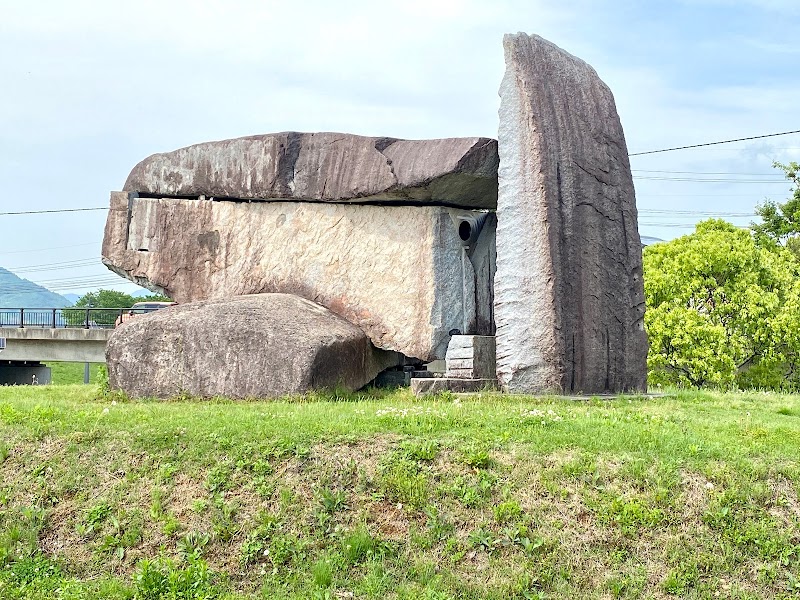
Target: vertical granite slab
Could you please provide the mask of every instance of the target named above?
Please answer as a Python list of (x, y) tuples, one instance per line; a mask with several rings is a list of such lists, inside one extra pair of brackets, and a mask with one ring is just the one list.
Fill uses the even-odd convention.
[(643, 326), (644, 304), (641, 251), (634, 191), (624, 135), (611, 92), (589, 65), (540, 37), (521, 33), (504, 36), (506, 71), (500, 88), (499, 181), (495, 307), (498, 379), (506, 391), (528, 393), (547, 392), (596, 393), (646, 389), (647, 341)]

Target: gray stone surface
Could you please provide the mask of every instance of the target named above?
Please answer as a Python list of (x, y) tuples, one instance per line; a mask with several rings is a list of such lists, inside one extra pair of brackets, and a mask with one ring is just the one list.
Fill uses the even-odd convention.
[(491, 336), (461, 335), (453, 335), (449, 343), (446, 354), (446, 373), (444, 377), (462, 379), (494, 379), (496, 368), (495, 337)]
[(202, 397), (223, 396), (236, 398), (255, 397), (261, 398), (276, 397), (335, 387), (354, 390), (364, 386), (383, 370), (399, 363), (400, 355), (375, 349), (366, 336), (355, 326), (313, 302), (287, 294), (260, 294), (174, 306), (132, 319), (118, 327), (109, 340), (106, 354), (111, 388), (123, 390), (133, 397), (168, 397), (183, 392)]
[[(452, 328), (468, 334), (477, 330), (476, 297), (487, 298), (491, 284), (491, 271), (485, 266), (479, 282), (459, 234), (459, 216), (479, 213), (433, 206), (385, 206), (288, 202), (251, 203), (226, 201), (132, 198), (125, 192), (112, 194), (102, 251), (103, 261), (110, 269), (150, 289), (162, 291), (180, 303), (254, 293), (277, 292), (297, 294), (324, 306), (362, 329), (377, 347), (426, 361), (444, 357)], [(488, 228), (486, 235), (494, 234), (493, 228)]]
[(487, 213), (481, 233), (469, 249), (468, 254), (474, 270), (477, 282), (491, 281), (493, 285), (476, 285), (476, 326), (474, 332), (479, 335), (494, 336), (495, 332), (494, 307), (494, 287), (493, 283), (496, 269), (496, 237), (497, 219), (495, 213)]
[(411, 389), (415, 396), (419, 396), (427, 394), (434, 394), (449, 391), (455, 393), (473, 393), (496, 390), (497, 388), (497, 379), (472, 379), (450, 378), (411, 378)]
[(152, 155), (135, 166), (125, 183), (124, 190), (161, 196), (207, 196), (246, 199), (276, 199), (339, 202), (395, 202), (436, 203), (469, 208), (495, 208), (497, 196), (497, 142), (487, 138), (458, 138), (427, 140), (405, 140), (359, 136), (351, 134), (284, 132), (197, 144), (170, 152)]
[(504, 389), (514, 392), (610, 392), (645, 389), (647, 342), (643, 326), (644, 302), (640, 245), (634, 192), (624, 136), (612, 94), (590, 66), (542, 38), (521, 33), (504, 37), (506, 71), (500, 88), (499, 181), (495, 310), (497, 345), (497, 375)]

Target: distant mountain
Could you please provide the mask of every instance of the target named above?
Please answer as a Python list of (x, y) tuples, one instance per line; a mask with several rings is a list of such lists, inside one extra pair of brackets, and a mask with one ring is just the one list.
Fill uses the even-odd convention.
[(68, 293), (66, 294), (62, 294), (62, 296), (66, 299), (73, 305), (83, 296), (76, 294), (72, 293)]
[(153, 294), (154, 293), (146, 289), (141, 289), (131, 293), (131, 297), (137, 298), (141, 298), (149, 296)]
[(642, 247), (665, 241), (662, 239), (650, 236), (640, 236)]
[(21, 278), (5, 268), (0, 267), (0, 307), (5, 308), (56, 308), (69, 306), (73, 303), (66, 298), (30, 281)]

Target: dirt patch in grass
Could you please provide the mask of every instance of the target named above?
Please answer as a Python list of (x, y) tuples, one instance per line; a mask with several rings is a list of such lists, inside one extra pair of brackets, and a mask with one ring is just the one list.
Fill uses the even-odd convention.
[(367, 518), (371, 530), (375, 530), (382, 538), (397, 542), (403, 542), (407, 540), (409, 536), (411, 522), (407, 513), (403, 510), (402, 505), (394, 504), (384, 500), (369, 504), (367, 508)]

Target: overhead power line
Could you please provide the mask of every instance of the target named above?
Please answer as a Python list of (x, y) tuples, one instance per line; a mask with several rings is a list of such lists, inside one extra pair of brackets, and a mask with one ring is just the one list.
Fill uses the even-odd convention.
[(53, 247), (26, 250), (4, 251), (0, 251), (0, 256), (3, 256), (11, 254), (30, 253), (49, 251), (53, 250), (66, 249), (78, 247), (93, 246), (100, 244), (100, 240), (96, 242), (92, 242), (79, 244), (70, 244), (72, 245)]
[(751, 212), (738, 212), (724, 211), (702, 210), (675, 210), (667, 208), (640, 208), (638, 213), (656, 216), (660, 215), (669, 216), (673, 216), (684, 215), (693, 216), (728, 217), (755, 217), (757, 213)]
[[(634, 173), (648, 173), (671, 174), (681, 174), (704, 175), (722, 175), (745, 176), (762, 176), (766, 177), (777, 176), (774, 172), (766, 172), (768, 173), (760, 172), (756, 173), (742, 172), (717, 172), (695, 171), (682, 171), (660, 170), (630, 169)], [(782, 179), (785, 180), (785, 176), (778, 176)]]
[(91, 266), (101, 266), (100, 258), (88, 258), (86, 259), (79, 259), (71, 261), (55, 263), (48, 263), (37, 265), (14, 267), (3, 267), (15, 273), (22, 273), (38, 271), (43, 271), (69, 269)]
[(668, 148), (634, 153), (630, 153), (629, 156), (635, 156), (667, 152), (716, 145), (759, 139), (800, 133), (800, 130), (793, 130), (795, 131), (790, 131), (775, 133), (718, 141)]
[(632, 179), (645, 180), (665, 181), (686, 182), (719, 183), (736, 184), (779, 184), (783, 185), (787, 183), (785, 179), (778, 180), (754, 179), (718, 178), (679, 177), (643, 176), (636, 176)]
[(59, 209), (27, 211), (9, 212), (0, 212), (0, 216), (21, 215), (40, 214), (59, 213), (78, 212), (89, 211), (108, 210), (108, 207), (94, 207), (90, 208), (81, 208)]

